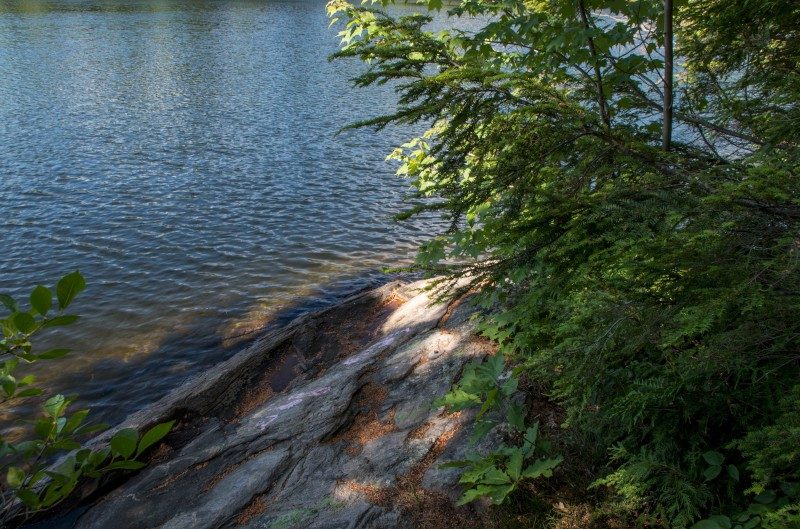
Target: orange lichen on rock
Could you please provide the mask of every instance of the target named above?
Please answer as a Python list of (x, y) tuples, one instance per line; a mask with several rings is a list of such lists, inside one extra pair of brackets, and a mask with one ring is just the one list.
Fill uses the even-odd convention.
[(255, 409), (274, 395), (274, 391), (268, 383), (265, 382), (247, 392), (243, 399), (237, 404), (235, 412), (236, 416), (240, 417)]
[[(478, 528), (478, 518), (465, 507), (455, 508), (447, 495), (440, 492), (428, 490), (422, 487), (422, 481), (427, 471), (441, 455), (460, 428), (458, 425), (447, 430), (438, 437), (424, 457), (413, 466), (407, 474), (398, 477), (394, 485), (385, 487), (353, 481), (347, 481), (342, 484), (346, 489), (362, 496), (374, 505), (398, 508), (409, 525), (419, 529)], [(417, 430), (430, 429), (431, 423), (423, 423)]]
[(236, 525), (242, 526), (248, 524), (252, 519), (266, 511), (268, 507), (265, 494), (261, 494), (252, 500), (245, 509), (241, 511), (234, 521)]
[(365, 497), (371, 504), (387, 506), (391, 505), (391, 497), (390, 493), (392, 489), (391, 487), (382, 487), (377, 485), (362, 483), (355, 481), (346, 481), (341, 484), (347, 490), (358, 494)]

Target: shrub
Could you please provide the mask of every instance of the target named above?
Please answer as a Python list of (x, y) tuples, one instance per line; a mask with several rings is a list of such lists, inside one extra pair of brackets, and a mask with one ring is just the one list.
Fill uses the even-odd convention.
[[(67, 411), (75, 396), (52, 394), (38, 385), (33, 375), (24, 373), (32, 364), (64, 358), (70, 351), (62, 348), (38, 352), (30, 341), (36, 334), (46, 329), (73, 324), (79, 317), (65, 312), (75, 298), (85, 287), (85, 279), (77, 270), (63, 277), (55, 287), (57, 305), (53, 307), (53, 291), (39, 284), (30, 294), (30, 309), (25, 310), (9, 295), (0, 293), (0, 302), (9, 313), (0, 322), (3, 334), (0, 343), (0, 386), (2, 393), (1, 401), (4, 413), (25, 424), (25, 431), (11, 439), (0, 436), (0, 472), (5, 478), (0, 484), (2, 503), (0, 525), (4, 526), (11, 520), (21, 515), (27, 516), (52, 507), (67, 499), (82, 478), (94, 478), (114, 470), (137, 470), (145, 465), (139, 458), (145, 450), (163, 438), (173, 426), (172, 422), (158, 424), (140, 436), (136, 430), (128, 428), (117, 431), (111, 438), (108, 446), (82, 447), (81, 439), (106, 428), (104, 424), (87, 422), (89, 410)], [(38, 417), (20, 417), (14, 407), (20, 400), (38, 400), (43, 413)]]
[[(800, 374), (800, 241), (800, 155), (800, 70), (800, 7), (790, 0), (688, 0), (675, 3), (658, 0), (465, 0), (448, 10), (451, 16), (470, 19), (439, 32), (428, 31), (429, 15), (392, 17), (374, 4), (358, 6), (335, 0), (328, 5), (332, 15), (347, 20), (340, 57), (357, 57), (369, 64), (354, 84), (394, 83), (400, 96), (398, 111), (353, 125), (381, 128), (391, 123), (429, 122), (432, 127), (391, 154), (417, 191), (409, 215), (438, 210), (451, 226), (420, 249), (419, 267), (432, 273), (471, 278), (468, 288), (480, 288), (482, 302), (496, 311), (483, 329), (528, 376), (543, 381), (568, 414), (565, 427), (597, 440), (608, 454), (594, 484), (620, 496), (632, 516), (644, 515), (677, 528), (697, 522), (723, 524), (728, 515), (748, 508), (756, 488), (775, 493), (800, 481), (796, 444), (797, 386)], [(755, 521), (776, 527), (797, 515), (786, 502)], [(673, 41), (669, 21), (674, 23), (675, 56), (665, 52)], [(723, 457), (720, 464), (708, 462), (710, 452)], [(664, 85), (677, 69), (674, 87)], [(428, 8), (441, 9), (441, 2), (430, 0)]]

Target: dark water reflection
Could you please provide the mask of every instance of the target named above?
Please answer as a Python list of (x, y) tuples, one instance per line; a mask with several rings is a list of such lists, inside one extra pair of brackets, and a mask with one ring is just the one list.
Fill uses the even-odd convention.
[(55, 377), (59, 388), (79, 392), (100, 417), (112, 422), (157, 397), (186, 378), (227, 357), (239, 347), (219, 340), (259, 326), (303, 295), (319, 295), (320, 303), (377, 277), (379, 267), (405, 262), (432, 224), (394, 224), (389, 217), (400, 209), (407, 183), (395, 177), (383, 156), (411, 131), (334, 133), (343, 124), (393, 108), (394, 94), (388, 89), (353, 92), (346, 83), (360, 65), (326, 60), (338, 43), (321, 0), (247, 2), (1, 1), (0, 10), (0, 290), (22, 295), (38, 282), (52, 284), (63, 273), (80, 267), (90, 285), (74, 307), (84, 321), (60, 334), (58, 343), (76, 350), (69, 361), (42, 375)]

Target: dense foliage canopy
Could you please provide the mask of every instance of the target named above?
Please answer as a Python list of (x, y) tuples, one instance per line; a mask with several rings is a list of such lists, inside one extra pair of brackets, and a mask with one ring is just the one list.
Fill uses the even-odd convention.
[[(800, 6), (795, 0), (633, 0), (465, 0), (448, 8), (452, 17), (468, 17), (477, 30), (462, 30), (457, 18), (443, 31), (429, 31), (429, 14), (392, 15), (376, 4), (356, 5), (334, 0), (328, 10), (346, 21), (340, 57), (358, 57), (369, 64), (355, 84), (394, 83), (401, 97), (397, 112), (357, 124), (380, 128), (390, 123), (429, 122), (430, 129), (392, 153), (416, 189), (414, 213), (439, 210), (452, 226), (421, 249), (420, 267), (452, 277), (468, 276), (495, 312), (484, 328), (524, 375), (545, 383), (549, 394), (565, 408), (565, 428), (601, 455), (593, 468), (593, 484), (620, 515), (659, 527), (800, 527), (797, 483), (800, 479), (800, 152)], [(428, 9), (442, 10), (441, 0), (428, 0)]]

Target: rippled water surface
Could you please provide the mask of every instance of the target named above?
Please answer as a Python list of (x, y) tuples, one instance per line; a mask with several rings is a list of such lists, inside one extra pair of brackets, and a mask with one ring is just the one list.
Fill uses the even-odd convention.
[[(347, 82), (362, 66), (352, 62), (327, 62), (339, 42), (325, 15), (324, 0), (245, 2), (1, 1), (0, 10), (0, 290), (22, 295), (37, 283), (52, 284), (64, 273), (79, 267), (90, 285), (73, 307), (83, 321), (59, 333), (57, 343), (75, 349), (71, 359), (44, 373), (61, 389), (79, 392), (101, 418), (112, 422), (160, 396), (178, 383), (234, 353), (243, 343), (225, 339), (263, 325), (278, 312), (288, 315), (326, 302), (377, 277), (380, 267), (405, 263), (432, 224), (394, 224), (389, 217), (399, 209), (407, 185), (383, 159), (391, 147), (409, 135), (409, 130), (348, 132), (335, 136), (338, 127), (360, 118), (393, 109), (395, 97), (390, 89), (354, 91)], [(310, 295), (319, 301), (297, 304), (298, 296)]]

